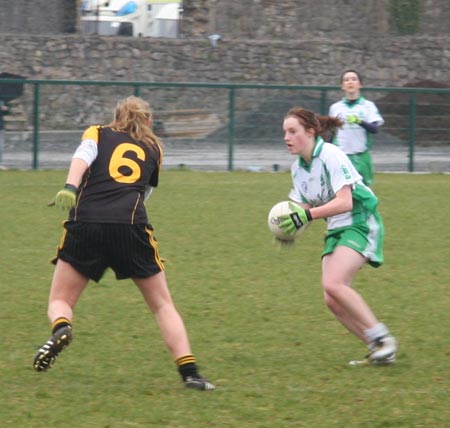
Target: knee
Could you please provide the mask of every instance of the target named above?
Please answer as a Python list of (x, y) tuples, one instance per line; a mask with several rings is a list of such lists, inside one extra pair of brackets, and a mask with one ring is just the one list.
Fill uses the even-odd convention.
[(341, 284), (334, 280), (322, 280), (322, 285), (325, 297), (325, 301), (339, 299), (340, 292), (342, 288), (343, 284)]

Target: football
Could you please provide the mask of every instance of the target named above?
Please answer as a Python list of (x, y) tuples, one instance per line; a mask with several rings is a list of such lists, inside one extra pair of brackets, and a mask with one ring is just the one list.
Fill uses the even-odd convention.
[(295, 234), (291, 235), (286, 234), (279, 226), (280, 221), (279, 221), (278, 217), (284, 215), (290, 214), (292, 211), (289, 206), (290, 201), (283, 201), (274, 205), (271, 209), (268, 216), (268, 226), (273, 235), (280, 240), (285, 241), (293, 241), (299, 237), (309, 227), (311, 223), (307, 223), (296, 232)]

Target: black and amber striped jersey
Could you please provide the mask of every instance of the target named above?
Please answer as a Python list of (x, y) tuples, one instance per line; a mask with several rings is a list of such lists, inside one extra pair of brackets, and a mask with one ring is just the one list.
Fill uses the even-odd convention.
[(133, 140), (127, 133), (118, 132), (111, 128), (102, 126), (91, 126), (84, 132), (82, 140), (94, 140), (97, 144), (98, 152), (97, 156), (85, 173), (79, 187), (76, 206), (71, 210), (69, 219), (80, 222), (107, 223), (148, 224), (146, 209), (144, 205), (144, 194), (147, 186), (157, 187), (162, 154), (162, 150), (159, 144), (151, 147), (141, 142)]

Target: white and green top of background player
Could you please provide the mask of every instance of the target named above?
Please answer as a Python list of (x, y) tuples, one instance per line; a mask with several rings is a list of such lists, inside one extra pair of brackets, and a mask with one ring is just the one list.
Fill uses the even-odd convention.
[(371, 156), (369, 151), (371, 147), (373, 135), (378, 132), (378, 128), (385, 123), (376, 106), (373, 102), (366, 99), (361, 95), (360, 91), (362, 87), (362, 79), (359, 73), (354, 70), (345, 70), (341, 76), (341, 87), (345, 94), (344, 98), (330, 106), (329, 112), (329, 116), (337, 117), (344, 121), (343, 127), (336, 132), (333, 138), (332, 142), (339, 147), (347, 154), (354, 165), (363, 178), (365, 184), (370, 185), (373, 183), (373, 176)]

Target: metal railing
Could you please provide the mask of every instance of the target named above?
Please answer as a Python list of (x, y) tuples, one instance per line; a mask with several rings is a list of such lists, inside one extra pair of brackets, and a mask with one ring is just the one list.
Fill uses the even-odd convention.
[[(100, 93), (100, 88), (107, 88), (113, 92), (100, 99), (109, 98), (104, 103), (110, 112), (112, 106), (109, 100), (117, 96), (117, 92), (133, 94), (137, 96), (147, 96), (156, 90), (166, 92), (163, 98), (171, 101), (159, 103), (164, 107), (173, 108), (174, 103), (179, 108), (184, 96), (184, 105), (190, 107), (195, 94), (199, 94), (197, 104), (202, 104), (212, 111), (217, 107), (217, 115), (221, 117), (222, 129), (221, 143), (226, 144), (227, 150), (226, 169), (230, 171), (235, 169), (235, 148), (244, 142), (258, 144), (265, 141), (265, 135), (249, 138), (244, 135), (264, 126), (272, 120), (277, 121), (276, 128), (280, 131), (278, 140), (282, 141), (281, 125), (278, 121), (287, 110), (284, 106), (292, 106), (297, 100), (304, 106), (321, 114), (327, 114), (329, 105), (342, 97), (341, 88), (334, 86), (277, 85), (219, 83), (115, 81), (60, 80), (0, 79), (0, 88), (13, 84), (20, 84), (28, 89), (28, 100), (31, 96), (30, 120), (31, 124), (32, 169), (40, 169), (40, 140), (42, 124), (50, 121), (40, 116), (43, 109), (49, 109), (48, 105), (54, 91), (59, 88), (61, 93), (60, 98), (64, 97), (64, 88), (73, 87), (81, 91), (94, 86)], [(407, 172), (414, 172), (418, 130), (426, 135), (427, 129), (431, 132), (439, 131), (443, 138), (439, 143), (445, 153), (450, 146), (450, 89), (445, 88), (383, 87), (364, 87), (363, 95), (375, 100), (383, 116), (388, 117), (383, 112), (382, 102), (393, 118), (390, 127), (382, 127), (388, 139), (397, 141), (403, 148), (407, 147)], [(435, 118), (434, 123), (439, 124), (431, 127), (417, 127), (418, 118), (425, 124), (427, 117)], [(205, 141), (218, 142), (217, 132), (201, 137)], [(69, 109), (70, 101), (58, 103), (58, 110)], [(423, 143), (425, 147), (433, 145), (433, 136)], [(253, 113), (257, 120), (245, 120)], [(394, 124), (402, 121), (403, 125), (397, 129)], [(43, 96), (43, 88), (49, 91)], [(79, 109), (84, 109), (82, 100)], [(389, 101), (388, 97), (395, 97), (393, 101)], [(421, 108), (425, 112), (417, 113)], [(271, 119), (271, 115), (275, 115), (275, 119)]]

